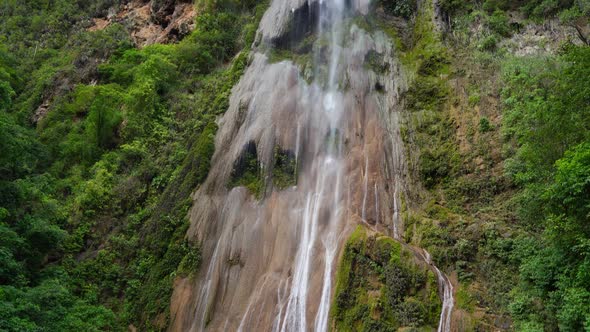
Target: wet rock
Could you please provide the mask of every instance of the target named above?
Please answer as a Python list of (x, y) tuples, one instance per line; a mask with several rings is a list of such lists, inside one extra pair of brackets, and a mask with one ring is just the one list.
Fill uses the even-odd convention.
[(312, 2), (306, 2), (300, 7), (292, 10), (292, 22), (289, 26), (289, 29), (282, 35), (274, 40), (273, 39), (273, 44), (278, 47), (285, 48), (292, 44), (296, 44), (315, 30), (318, 24), (319, 12), (319, 4), (316, 0)]

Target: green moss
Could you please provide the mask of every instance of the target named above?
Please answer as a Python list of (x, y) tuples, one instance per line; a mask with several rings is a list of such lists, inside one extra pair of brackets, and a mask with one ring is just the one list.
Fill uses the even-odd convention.
[(376, 73), (381, 74), (383, 74), (389, 71), (389, 66), (388, 64), (384, 62), (384, 58), (383, 55), (373, 50), (370, 50), (365, 56), (365, 65), (368, 69), (372, 70)]
[[(418, 173), (423, 184), (428, 188), (432, 188), (438, 184), (446, 182), (455, 175), (460, 166), (460, 157), (455, 140), (455, 135), (454, 131), (455, 125), (449, 115), (441, 110), (442, 102), (439, 100), (426, 97), (423, 101), (416, 97), (418, 95), (424, 95), (423, 91), (430, 91), (437, 94), (438, 88), (432, 88), (428, 85), (419, 85), (415, 88), (411, 88), (407, 96), (409, 103), (408, 107), (423, 107), (423, 111), (418, 111), (411, 119), (411, 123), (413, 130), (408, 135), (411, 139), (407, 142), (418, 148), (420, 152), (418, 164), (414, 165), (417, 169)], [(419, 87), (424, 87), (423, 90)]]
[(280, 62), (285, 60), (289, 60), (297, 64), (303, 69), (307, 66), (311, 65), (311, 61), (312, 53), (313, 46), (317, 39), (317, 36), (314, 34), (310, 34), (309, 36), (303, 39), (296, 44), (291, 47), (287, 48), (283, 48), (277, 47), (270, 49), (268, 53), (269, 63), (275, 63)]
[(374, 31), (374, 25), (375, 25), (373, 20), (371, 20), (372, 16), (359, 15), (358, 16), (354, 16), (352, 19), (351, 24), (355, 25), (361, 29), (366, 30), (364, 31), (370, 32)]
[(274, 48), (269, 51), (268, 56), (268, 61), (271, 63), (276, 63), (287, 60), (291, 60), (295, 57), (292, 51), (286, 49)]
[[(431, 77), (417, 76), (406, 94), (407, 107), (411, 111), (421, 111), (425, 110), (430, 111), (440, 111), (442, 107), (447, 100), (449, 95), (449, 88), (445, 82), (435, 77)], [(436, 121), (432, 118), (432, 122)]]
[(426, 187), (432, 188), (441, 183), (445, 182), (455, 174), (459, 168), (460, 159), (455, 140), (454, 123), (447, 110), (450, 100), (451, 90), (445, 78), (450, 71), (450, 61), (447, 54), (446, 48), (442, 45), (431, 20), (432, 10), (432, 1), (426, 1), (422, 6), (416, 19), (414, 29), (414, 46), (402, 54), (402, 61), (405, 67), (416, 74), (405, 96), (407, 110), (411, 112), (408, 127), (404, 131), (402, 137), (407, 144), (420, 152), (418, 163), (413, 165)]
[(442, 73), (448, 73), (448, 66), (450, 62), (446, 53), (445, 50), (441, 50), (437, 53), (431, 54), (425, 54), (424, 57), (420, 63), (417, 72), (419, 75), (426, 76), (436, 76)]
[(472, 296), (469, 292), (467, 288), (462, 284), (461, 284), (457, 291), (455, 295), (457, 307), (470, 313), (473, 313), (475, 308), (475, 302)]
[(440, 301), (438, 291), (438, 283), (437, 278), (433, 271), (428, 271), (427, 280), (427, 288), (426, 288), (428, 299), (426, 302), (428, 311), (427, 316), (428, 321), (432, 322), (438, 320), (440, 316), (442, 308), (442, 304)]
[(348, 240), (347, 244), (359, 245), (360, 244), (366, 239), (367, 235), (366, 231), (363, 226), (359, 225), (351, 235)]
[(440, 313), (440, 302), (437, 298), (436, 279), (432, 287), (428, 269), (414, 263), (413, 254), (393, 239), (382, 235), (368, 235), (363, 226), (358, 226), (346, 243), (345, 251), (337, 272), (335, 296), (331, 314), (336, 330), (341, 331), (394, 331), (403, 327), (423, 328), (427, 329), (434, 328), (438, 321), (437, 313)]
[(414, 22), (413, 35), (413, 44), (410, 50), (403, 53), (401, 59), (404, 66), (412, 71), (416, 72), (423, 60), (441, 53), (445, 51), (432, 20), (433, 14), (433, 5), (431, 0), (423, 2), (421, 5)]

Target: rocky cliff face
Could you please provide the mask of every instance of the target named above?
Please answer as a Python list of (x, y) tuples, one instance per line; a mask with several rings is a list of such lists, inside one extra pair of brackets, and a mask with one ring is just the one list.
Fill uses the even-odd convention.
[[(409, 192), (404, 148), (401, 136), (401, 95), (407, 88), (407, 78), (397, 56), (393, 40), (383, 30), (362, 28), (360, 23), (369, 12), (369, 1), (272, 1), (262, 21), (249, 67), (238, 85), (233, 89), (229, 109), (220, 120), (211, 172), (206, 181), (194, 194), (189, 239), (203, 246), (204, 266), (194, 278), (177, 279), (172, 302), (172, 331), (230, 330), (247, 331), (324, 331), (334, 324), (330, 315), (334, 293), (334, 276), (346, 241), (353, 229), (360, 225), (401, 240), (404, 229), (401, 215), (402, 201)], [(444, 332), (450, 329), (449, 317), (452, 304), (450, 284), (440, 271), (441, 291), (447, 290), (450, 303), (440, 323)], [(420, 249), (407, 249), (422, 260), (422, 268), (438, 271)], [(285, 157), (294, 164), (293, 172), (284, 174), (281, 165)], [(390, 324), (401, 327), (408, 322), (394, 319)], [(276, 179), (286, 176), (293, 181), (285, 185)], [(440, 313), (435, 310), (435, 326)]]
[[(172, 331), (259, 330), (263, 331), (356, 330), (376, 325), (391, 329), (410, 327), (434, 328), (443, 331), (510, 327), (510, 320), (497, 308), (485, 313), (485, 300), (475, 308), (470, 296), (478, 291), (465, 290), (463, 270), (457, 259), (472, 260), (461, 237), (479, 227), (469, 214), (451, 213), (444, 196), (438, 192), (445, 178), (466, 172), (465, 178), (474, 179), (486, 170), (491, 175), (501, 174), (502, 164), (498, 144), (488, 143), (489, 153), (477, 157), (472, 138), (502, 140), (489, 129), (500, 122), (498, 74), (459, 55), (449, 58), (449, 52), (468, 49), (455, 39), (451, 18), (436, 1), (405, 2), (409, 11), (367, 1), (273, 1), (263, 17), (247, 71), (232, 92), (229, 109), (220, 120), (211, 173), (194, 194), (187, 237), (203, 247), (203, 268), (191, 278), (177, 278), (171, 304)], [(479, 48), (500, 47), (517, 56), (554, 53), (565, 39), (576, 39), (576, 28), (548, 23), (544, 25), (529, 23), (500, 41)], [(389, 276), (428, 276), (429, 280), (405, 284), (413, 289), (386, 299), (394, 285), (382, 281), (387, 278), (386, 267), (393, 270)], [(464, 95), (475, 75), (489, 80), (489, 95), (474, 97)], [(488, 34), (489, 23), (470, 22), (470, 37)], [(344, 245), (356, 226), (373, 235)], [(392, 261), (401, 247), (408, 265), (395, 265)], [(397, 243), (375, 252), (375, 243)], [(480, 133), (472, 133), (475, 120), (479, 121)], [(490, 282), (482, 287), (487, 292), (497, 286)], [(345, 281), (335, 287), (335, 276)], [(424, 248), (438, 250), (432, 256)], [(470, 165), (460, 166), (461, 160), (468, 160)], [(354, 301), (346, 299), (353, 292)]]
[(103, 29), (114, 23), (119, 23), (124, 25), (129, 31), (134, 42), (139, 46), (144, 46), (156, 43), (164, 43), (177, 42), (189, 33), (194, 29), (194, 21), (196, 14), (195, 5), (190, 1), (158, 0), (149, 1), (135, 0), (110, 8), (106, 17), (98, 17), (93, 19), (93, 24), (89, 29), (93, 31)]

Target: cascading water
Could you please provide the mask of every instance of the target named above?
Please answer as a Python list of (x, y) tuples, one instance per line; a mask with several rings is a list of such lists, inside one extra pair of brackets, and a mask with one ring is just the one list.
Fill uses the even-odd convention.
[[(403, 191), (407, 174), (399, 125), (399, 95), (406, 89), (403, 71), (394, 56), (393, 42), (381, 31), (370, 33), (353, 24), (354, 15), (367, 15), (370, 0), (274, 0), (262, 20), (249, 67), (231, 95), (229, 109), (220, 121), (211, 171), (206, 181), (193, 195), (194, 204), (190, 214), (191, 225), (187, 236), (202, 245), (203, 266), (195, 277), (177, 280), (171, 305), (173, 331), (327, 331), (335, 269), (345, 241), (356, 225), (361, 223), (392, 233), (397, 240), (401, 237), (400, 195)], [(255, 154), (261, 170), (264, 187), (259, 200), (244, 187), (229, 188), (228, 183), (245, 151)], [(275, 48), (286, 48), (311, 36), (315, 36), (307, 70), (289, 60), (271, 63), (267, 55)], [(281, 190), (272, 182), (276, 152), (290, 151), (296, 163), (296, 185)], [(368, 54), (377, 54), (387, 71), (376, 73), (365, 66)]]
[[(327, 122), (322, 136), (326, 135), (334, 140), (326, 144), (318, 144), (314, 152), (311, 171), (315, 180), (315, 184), (308, 193), (302, 219), (303, 231), (301, 235), (295, 262), (290, 294), (281, 331), (307, 331), (309, 326), (307, 319), (307, 304), (312, 261), (317, 254), (323, 255), (323, 276), (321, 284), (322, 289), (314, 325), (314, 331), (326, 331), (328, 324), (328, 318), (331, 289), (331, 276), (337, 249), (342, 215), (341, 179), (344, 162), (342, 158), (342, 136), (338, 134), (342, 112), (342, 106), (339, 102), (341, 97), (338, 90), (338, 70), (342, 40), (342, 26), (345, 13), (344, 0), (326, 0), (319, 4), (319, 36), (328, 35), (330, 42), (330, 54), (327, 60), (328, 80), (324, 87), (316, 82), (312, 96), (319, 99), (319, 110), (324, 115)], [(314, 58), (316, 62), (314, 77), (321, 75), (319, 69), (323, 63), (321, 50), (317, 49)]]

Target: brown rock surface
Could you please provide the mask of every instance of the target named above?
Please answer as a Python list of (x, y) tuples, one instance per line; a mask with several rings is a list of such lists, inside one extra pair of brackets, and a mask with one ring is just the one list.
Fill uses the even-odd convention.
[(115, 14), (107, 17), (97, 18), (92, 19), (94, 24), (89, 28), (89, 31), (95, 31), (104, 29), (114, 23), (119, 23), (124, 25), (129, 31), (134, 42), (139, 46), (145, 46), (157, 43), (164, 43), (177, 42), (195, 28), (194, 19), (196, 15), (196, 11), (193, 3), (183, 3), (171, 0), (163, 1), (154, 1), (148, 2), (139, 0), (135, 0), (121, 6)]

